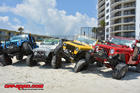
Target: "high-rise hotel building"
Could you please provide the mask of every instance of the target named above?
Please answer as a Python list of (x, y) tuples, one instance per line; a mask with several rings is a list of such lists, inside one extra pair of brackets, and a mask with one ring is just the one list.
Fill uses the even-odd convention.
[(112, 36), (116, 36), (129, 37), (133, 37), (137, 39), (140, 39), (139, 36), (140, 38), (140, 0), (98, 0), (98, 25), (99, 27), (101, 23), (103, 23), (102, 21), (106, 22), (105, 23), (105, 39), (107, 39)]

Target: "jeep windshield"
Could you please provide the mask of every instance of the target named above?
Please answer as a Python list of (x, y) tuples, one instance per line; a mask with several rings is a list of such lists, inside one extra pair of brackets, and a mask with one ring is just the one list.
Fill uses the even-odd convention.
[(111, 39), (111, 43), (113, 43), (119, 45), (125, 45), (131, 47), (133, 46), (131, 45), (135, 43), (135, 40), (125, 39), (113, 38)]
[(76, 39), (78, 40), (76, 41), (79, 41), (86, 44), (91, 45), (95, 45), (96, 44), (96, 40), (92, 39), (92, 38), (80, 37)]
[(59, 43), (59, 40), (57, 39), (47, 39), (43, 41), (44, 42), (40, 44), (42, 45), (54, 45)]
[(14, 36), (10, 38), (10, 41), (19, 40), (23, 40), (28, 39), (28, 36), (26, 35), (16, 35), (18, 36)]

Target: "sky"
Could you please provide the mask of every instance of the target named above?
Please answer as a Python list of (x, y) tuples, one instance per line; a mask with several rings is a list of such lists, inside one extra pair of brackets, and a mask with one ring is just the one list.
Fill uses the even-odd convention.
[(16, 30), (16, 32), (19, 27), (23, 27), (25, 32), (43, 35), (72, 35), (79, 34), (80, 30), (80, 27), (93, 27), (97, 26), (97, 12), (96, 8), (97, 4), (97, 0), (0, 0), (0, 28), (3, 29)]

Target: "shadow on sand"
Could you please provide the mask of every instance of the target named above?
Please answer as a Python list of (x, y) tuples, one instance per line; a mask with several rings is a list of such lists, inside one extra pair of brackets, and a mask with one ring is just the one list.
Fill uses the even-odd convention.
[[(87, 74), (91, 73), (96, 74), (100, 76), (102, 76), (106, 78), (112, 78), (112, 70), (108, 70), (108, 68), (104, 67), (97, 67), (96, 64), (93, 64), (89, 66), (88, 69), (89, 70), (85, 70), (78, 73)], [(138, 78), (140, 75), (140, 73), (135, 72), (135, 69), (133, 68), (129, 68), (129, 70), (126, 74), (124, 78), (120, 80), (129, 80), (138, 79)], [(68, 66), (72, 64), (70, 63), (63, 62), (62, 64), (62, 68), (58, 68), (60, 69), (69, 70), (70, 72), (74, 72), (73, 68), (75, 67), (72, 67)], [(14, 66), (24, 67), (27, 66), (25, 60), (27, 59), (22, 59), (24, 60), (18, 61), (15, 63), (13, 63), (13, 67)], [(48, 64), (40, 65), (39, 63), (35, 66), (37, 66), (41, 69), (53, 69), (50, 64)], [(106, 70), (108, 71), (103, 71)]]
[[(112, 72), (114, 72), (110, 69), (108, 70), (108, 68), (104, 67), (98, 67), (94, 64), (95, 65), (91, 65), (87, 68), (89, 69), (81, 72), (82, 74), (86, 74), (91, 73), (96, 74), (100, 76), (102, 76), (106, 78), (112, 78)], [(129, 68), (129, 70), (126, 74), (124, 78), (120, 79), (123, 80), (129, 80), (138, 79), (138, 78), (140, 75), (140, 73), (137, 73), (134, 68)], [(103, 71), (103, 70), (107, 70), (107, 71)]]

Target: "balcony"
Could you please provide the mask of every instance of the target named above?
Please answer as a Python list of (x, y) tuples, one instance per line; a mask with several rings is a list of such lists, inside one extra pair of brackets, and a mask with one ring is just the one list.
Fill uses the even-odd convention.
[(135, 2), (137, 0), (113, 0), (111, 3), (111, 7), (112, 7), (116, 6), (120, 4), (126, 3), (129, 2), (127, 3), (131, 2)]
[(103, 12), (105, 13), (105, 9), (100, 10), (102, 11), (98, 11), (98, 15), (99, 14)]
[(127, 18), (122, 18), (116, 19), (111, 22), (111, 26), (113, 27), (118, 25), (122, 25), (135, 24), (135, 17), (125, 17)]
[(124, 26), (118, 25), (120, 26), (113, 27), (111, 32), (113, 33), (120, 32), (130, 32), (135, 31), (135, 25), (122, 25)]
[(112, 0), (114, 1), (110, 4), (113, 4), (121, 1), (123, 0)]
[(105, 0), (99, 0), (101, 1), (98, 0), (98, 6), (103, 5), (101, 4), (105, 3)]
[(135, 9), (130, 10), (120, 11), (112, 15), (111, 16), (111, 20), (115, 20), (119, 18), (134, 17), (135, 15)]

